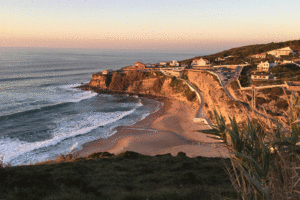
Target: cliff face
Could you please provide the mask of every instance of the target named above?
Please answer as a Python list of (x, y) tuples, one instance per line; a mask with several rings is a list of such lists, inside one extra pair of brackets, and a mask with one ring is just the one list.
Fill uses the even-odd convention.
[(194, 104), (194, 107), (198, 105), (197, 100), (191, 93), (187, 88), (182, 81), (176, 80), (173, 79), (164, 75), (159, 72), (146, 72), (128, 71), (130, 72), (120, 73), (115, 72), (111, 75), (94, 74), (89, 84), (90, 87), (94, 87), (104, 89), (108, 89), (112, 91), (125, 92), (133, 93), (150, 94), (162, 96), (187, 102)]
[(107, 82), (109, 78), (109, 77), (105, 75), (96, 74), (95, 73), (92, 77), (91, 81), (89, 82), (89, 86), (94, 87), (101, 87), (99, 88), (107, 89)]
[(189, 81), (194, 84), (199, 88), (203, 95), (205, 103), (205, 109), (212, 115), (214, 108), (227, 118), (227, 122), (229, 122), (228, 116), (235, 116), (238, 123), (247, 120), (247, 117), (251, 115), (250, 111), (246, 107), (231, 100), (227, 95), (223, 89), (213, 75), (206, 73), (194, 71), (188, 71), (187, 73)]

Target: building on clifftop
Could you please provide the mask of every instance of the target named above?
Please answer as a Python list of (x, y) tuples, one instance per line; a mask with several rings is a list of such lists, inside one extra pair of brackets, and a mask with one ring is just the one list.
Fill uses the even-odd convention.
[(276, 57), (279, 57), (283, 55), (289, 55), (290, 53), (294, 54), (293, 50), (289, 47), (285, 47), (285, 48), (278, 49), (270, 51), (267, 52), (267, 53)]
[(170, 64), (170, 66), (178, 67), (179, 65), (179, 63), (175, 60), (173, 60)]
[(201, 58), (199, 59), (194, 59), (191, 64), (193, 68), (194, 67), (205, 67), (210, 66), (210, 61), (206, 59)]
[(266, 58), (266, 55), (268, 54), (264, 53), (259, 53), (261, 54), (257, 54), (250, 56), (253, 58)]
[(124, 70), (129, 71), (135, 71), (133, 70), (140, 71), (144, 71), (146, 69), (146, 65), (140, 62), (135, 61), (135, 64), (131, 66), (124, 69)]
[(251, 74), (251, 79), (254, 80), (269, 80), (270, 78), (270, 74), (269, 74), (265, 72), (255, 72)]
[(270, 66), (268, 61), (264, 62), (261, 61), (261, 63), (257, 65), (257, 71), (260, 72), (269, 72), (269, 70)]

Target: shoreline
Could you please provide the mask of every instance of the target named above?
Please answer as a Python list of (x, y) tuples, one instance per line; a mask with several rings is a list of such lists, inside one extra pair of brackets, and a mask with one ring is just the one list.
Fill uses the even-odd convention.
[(213, 139), (198, 131), (204, 129), (205, 125), (203, 124), (193, 122), (193, 119), (197, 111), (197, 109), (186, 103), (180, 101), (158, 96), (146, 94), (134, 93), (119, 92), (97, 89), (86, 86), (77, 87), (84, 90), (91, 90), (98, 93), (122, 94), (126, 94), (142, 96), (149, 98), (155, 99), (164, 103), (164, 105), (157, 111), (148, 115), (145, 119), (141, 120), (130, 126), (120, 126), (115, 128), (116, 133), (111, 136), (93, 141), (83, 144), (82, 149), (72, 153), (73, 158), (86, 157), (91, 154), (98, 152), (107, 152), (117, 154), (127, 151), (132, 151), (146, 155), (155, 156), (155, 155), (171, 153), (174, 157), (180, 152), (184, 152), (189, 157), (195, 157), (199, 156), (208, 157), (229, 157), (228, 151), (223, 144), (217, 140)]
[(107, 89), (100, 88), (94, 87), (92, 87), (87, 84), (84, 84), (82, 85), (74, 88), (82, 89), (80, 90), (87, 91), (93, 91), (99, 94), (125, 94), (133, 96), (134, 95), (138, 95), (140, 97), (145, 97), (150, 99), (154, 99), (158, 101), (164, 101), (168, 99), (170, 99), (164, 96), (155, 95), (150, 93), (128, 92), (124, 91), (114, 91)]

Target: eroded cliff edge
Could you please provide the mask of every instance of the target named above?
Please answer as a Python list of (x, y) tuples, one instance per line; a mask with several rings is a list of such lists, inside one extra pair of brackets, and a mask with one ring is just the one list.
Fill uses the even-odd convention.
[(164, 97), (178, 100), (190, 103), (194, 106), (198, 106), (199, 104), (197, 100), (196, 94), (190, 90), (188, 86), (183, 81), (176, 78), (172, 78), (165, 75), (158, 71), (150, 71), (146, 72), (138, 71), (129, 71), (125, 72), (114, 72), (110, 74), (106, 75), (100, 74), (102, 73), (93, 74), (92, 78), (88, 85), (89, 89), (94, 90), (101, 90), (104, 92), (110, 91), (111, 92), (115, 92), (135, 94), (152, 95)]

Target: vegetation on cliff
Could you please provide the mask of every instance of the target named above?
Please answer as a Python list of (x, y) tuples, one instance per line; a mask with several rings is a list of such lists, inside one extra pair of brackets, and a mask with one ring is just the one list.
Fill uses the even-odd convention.
[[(299, 52), (300, 50), (300, 40), (294, 40), (292, 41), (288, 41), (276, 43), (272, 42), (273, 43), (263, 44), (257, 44), (234, 48), (227, 50), (214, 54), (203, 56), (206, 59), (210, 60), (210, 62), (215, 62), (215, 58), (222, 57), (231, 56), (229, 55), (235, 56), (229, 60), (228, 64), (242, 63), (240, 62), (244, 60), (242, 58), (246, 57), (250, 55), (266, 52), (268, 51), (286, 47), (291, 47), (294, 51)], [(201, 56), (197, 57), (181, 61), (179, 61), (183, 64), (190, 64), (194, 58), (201, 58), (199, 57)]]
[(197, 98), (196, 94), (193, 90), (192, 92), (189, 87), (181, 80), (176, 78), (177, 77), (172, 77), (172, 79), (170, 83), (170, 87), (171, 86), (173, 91), (176, 93), (183, 93), (184, 95), (187, 99), (187, 100), (192, 102), (196, 100)]
[(299, 81), (300, 79), (300, 69), (297, 65), (293, 64), (288, 64), (281, 66), (282, 65), (278, 65), (274, 67), (271, 69), (271, 73), (278, 79), (295, 81)]

